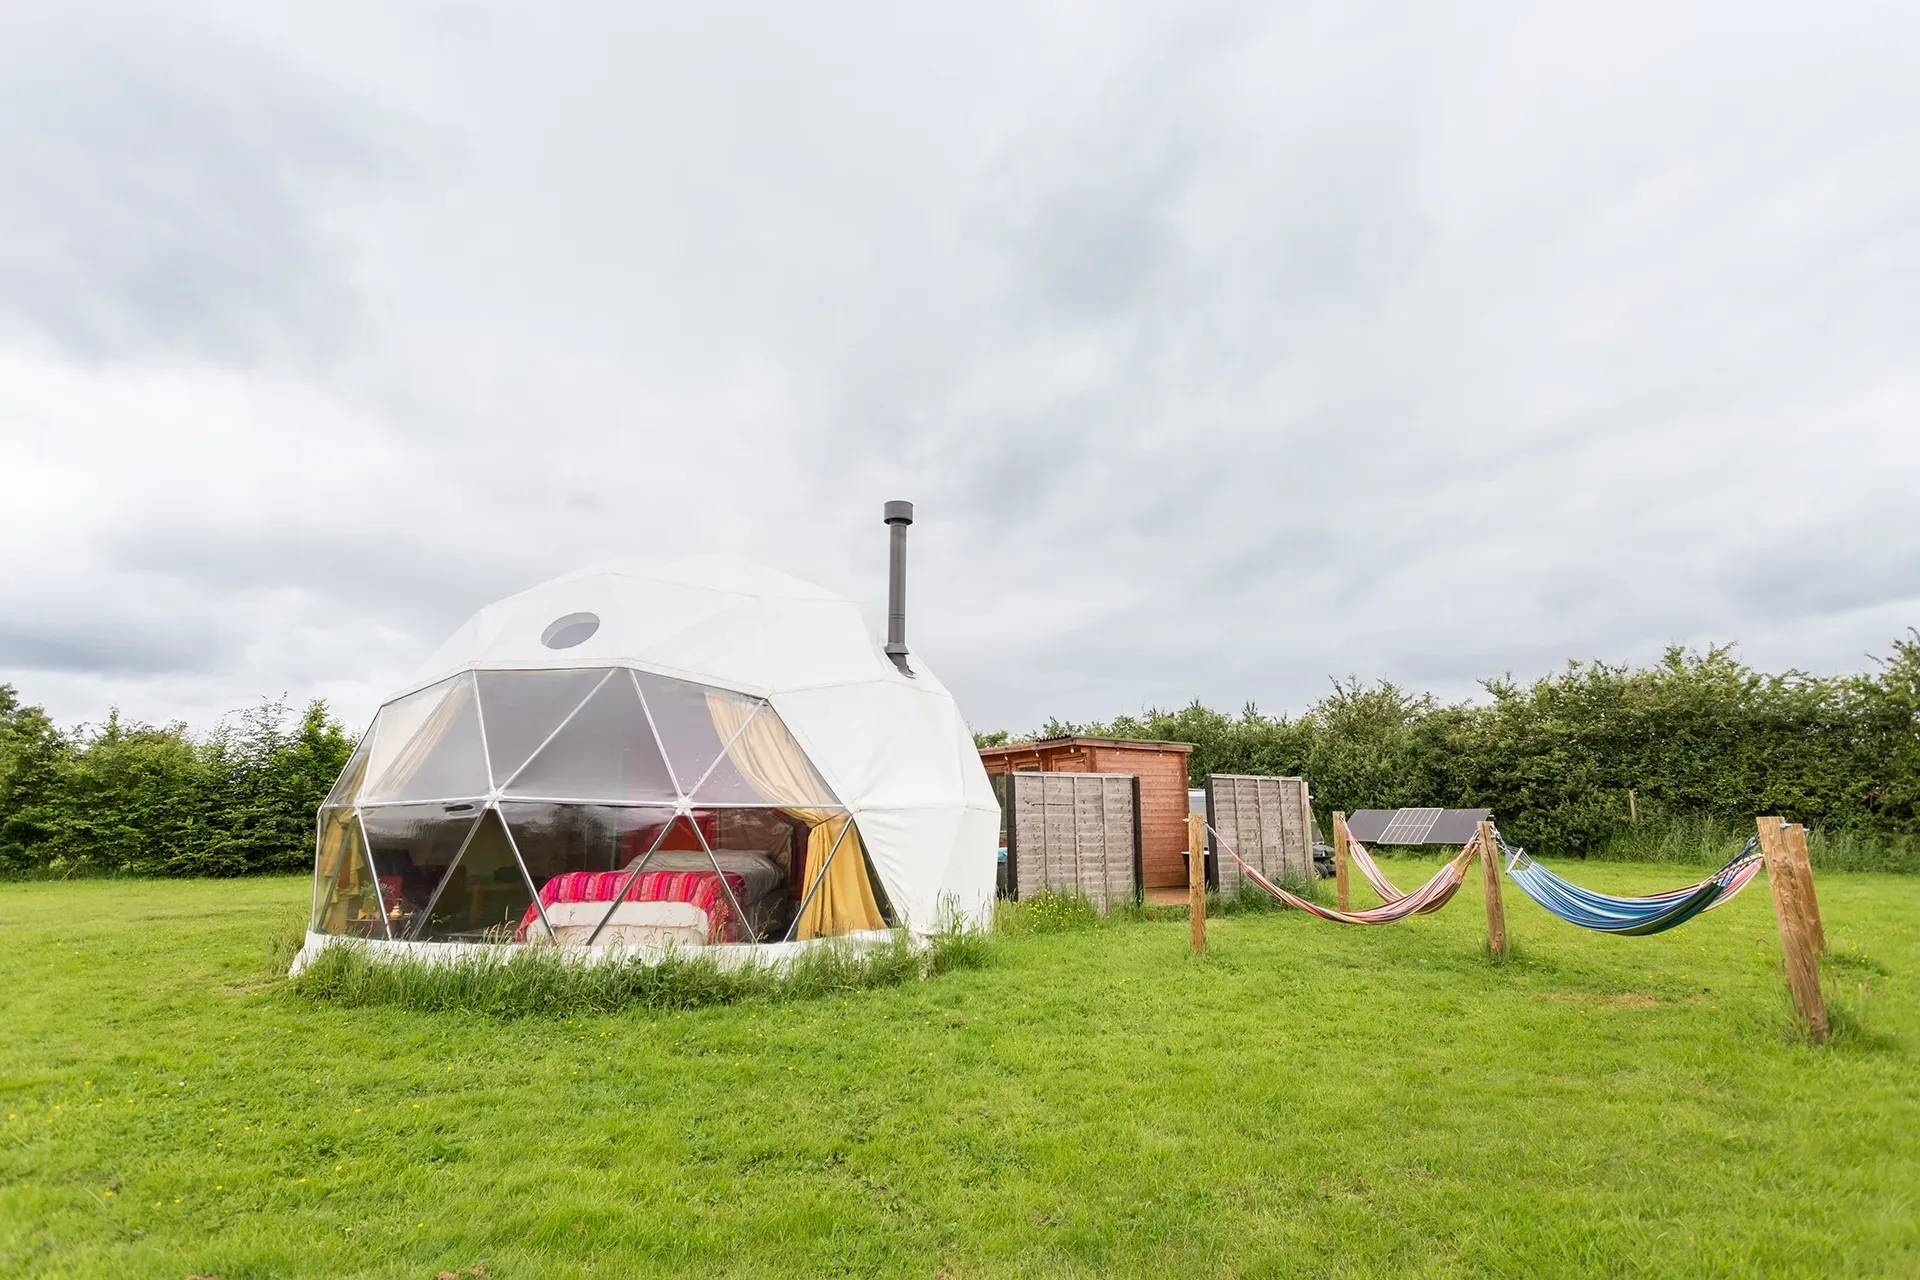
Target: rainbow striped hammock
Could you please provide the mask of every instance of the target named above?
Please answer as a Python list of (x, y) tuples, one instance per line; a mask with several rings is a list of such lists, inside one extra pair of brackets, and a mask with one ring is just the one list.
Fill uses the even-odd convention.
[(1750, 839), (1744, 849), (1707, 880), (1664, 893), (1642, 897), (1614, 897), (1581, 888), (1531, 860), (1522, 849), (1513, 849), (1502, 839), (1498, 840), (1506, 858), (1508, 875), (1521, 890), (1552, 915), (1582, 928), (1630, 936), (1642, 936), (1663, 932), (1728, 902), (1754, 879), (1762, 865), (1757, 836)]
[(1356, 866), (1385, 901), (1382, 906), (1359, 911), (1342, 911), (1324, 906), (1279, 888), (1243, 859), (1220, 832), (1208, 826), (1219, 845), (1238, 863), (1246, 877), (1279, 901), (1320, 918), (1345, 924), (1378, 925), (1395, 923), (1442, 909), (1458, 891), (1477, 853), (1477, 840), (1468, 842), (1431, 880), (1410, 893), (1403, 893), (1383, 874), (1363, 846), (1351, 841), (1349, 846)]

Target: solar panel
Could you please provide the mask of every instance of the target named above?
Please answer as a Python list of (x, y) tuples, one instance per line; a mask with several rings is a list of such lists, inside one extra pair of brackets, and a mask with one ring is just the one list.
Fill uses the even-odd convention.
[(1407, 808), (1396, 810), (1359, 810), (1348, 817), (1348, 826), (1355, 839), (1367, 844), (1390, 845), (1411, 845), (1430, 844), (1458, 846), (1472, 838), (1479, 823), (1491, 815), (1490, 809)]
[(1378, 838), (1378, 842), (1384, 844), (1419, 844), (1425, 842), (1443, 811), (1439, 808), (1405, 808), (1399, 809)]

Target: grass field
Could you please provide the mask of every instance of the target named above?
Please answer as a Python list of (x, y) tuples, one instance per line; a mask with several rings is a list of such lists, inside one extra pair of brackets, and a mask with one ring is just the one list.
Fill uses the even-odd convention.
[[(1831, 873), (1819, 882), (1845, 1021), (1828, 1048), (1793, 1041), (1764, 885), (1689, 927), (1651, 939), (1612, 939), (1562, 927), (1509, 890), (1514, 962), (1486, 961), (1477, 873), (1452, 908), (1407, 926), (1351, 930), (1284, 913), (1214, 921), (1210, 956), (1188, 959), (1184, 922), (1124, 922), (1089, 931), (999, 939), (985, 968), (835, 999), (572, 1019), (501, 1019), (310, 1003), (271, 976), (262, 959), (303, 910), (306, 880), (0, 884), (0, 1276), (429, 1276), (481, 1265), (497, 1277), (655, 1274), (1577, 1276), (1920, 1276), (1920, 878)], [(1677, 882), (1674, 866), (1586, 865), (1580, 878), (1605, 890), (1642, 892)]]

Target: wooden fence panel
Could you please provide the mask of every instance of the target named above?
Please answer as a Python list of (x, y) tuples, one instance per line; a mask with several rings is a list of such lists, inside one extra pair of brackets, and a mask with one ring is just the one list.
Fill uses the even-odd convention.
[(1007, 776), (1009, 885), (1014, 898), (1029, 898), (1050, 890), (1086, 896), (1104, 914), (1113, 904), (1138, 900), (1139, 826), (1136, 813), (1138, 782), (1132, 775), (1014, 773)]
[[(1277, 884), (1287, 876), (1306, 877), (1313, 875), (1311, 802), (1307, 783), (1301, 778), (1214, 774), (1208, 778), (1209, 802), (1213, 826), (1234, 845), (1240, 856)], [(1216, 885), (1221, 894), (1238, 894), (1244, 878), (1240, 865), (1221, 850), (1215, 856)]]

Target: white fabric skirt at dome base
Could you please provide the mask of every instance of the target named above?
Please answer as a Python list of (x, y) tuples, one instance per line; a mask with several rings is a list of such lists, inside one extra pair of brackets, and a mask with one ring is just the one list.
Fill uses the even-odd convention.
[[(382, 961), (419, 961), (431, 964), (446, 964), (477, 958), (500, 964), (529, 951), (559, 955), (574, 963), (597, 964), (637, 961), (654, 964), (670, 958), (709, 957), (724, 970), (755, 964), (779, 969), (804, 952), (818, 948), (840, 946), (857, 953), (893, 944), (896, 934), (894, 930), (869, 930), (832, 937), (790, 942), (717, 944), (693, 947), (659, 946), (558, 946), (548, 943), (511, 943), (407, 942), (308, 932), (290, 967), (289, 977), (297, 976), (325, 949), (332, 946), (356, 947), (371, 959)], [(909, 932), (905, 935), (918, 947), (925, 940)]]

